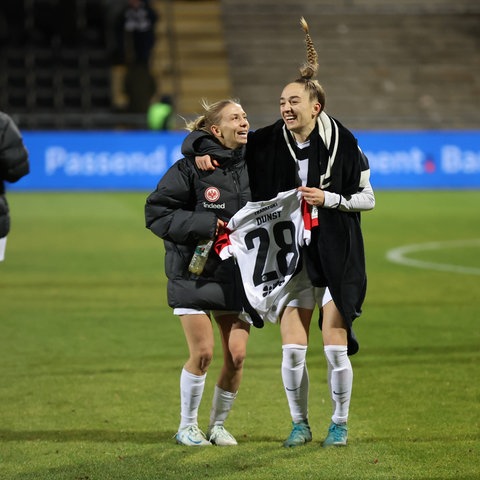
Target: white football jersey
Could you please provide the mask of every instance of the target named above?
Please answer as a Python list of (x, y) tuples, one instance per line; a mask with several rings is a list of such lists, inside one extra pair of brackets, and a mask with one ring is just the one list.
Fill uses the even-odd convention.
[(222, 258), (234, 257), (239, 267), (246, 296), (251, 305), (263, 319), (274, 323), (278, 322), (278, 316), (284, 308), (286, 299), (285, 290), (297, 268), (300, 257), (300, 247), (309, 241), (310, 236), (308, 228), (309, 222), (304, 222), (302, 210), (302, 195), (295, 189), (277, 194), (275, 198), (267, 201), (249, 202), (231, 218), (227, 226), (231, 233), (228, 236), (228, 240), (219, 253)]

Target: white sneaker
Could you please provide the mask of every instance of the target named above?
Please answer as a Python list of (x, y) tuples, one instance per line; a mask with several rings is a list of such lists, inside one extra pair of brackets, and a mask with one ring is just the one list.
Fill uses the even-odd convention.
[(215, 425), (210, 427), (207, 433), (207, 436), (211, 444), (219, 446), (232, 446), (237, 445), (237, 442), (233, 436), (225, 429), (223, 425)]
[(186, 427), (179, 430), (175, 436), (176, 442), (181, 445), (188, 446), (208, 446), (212, 445), (207, 439), (204, 433), (195, 425), (191, 425)]

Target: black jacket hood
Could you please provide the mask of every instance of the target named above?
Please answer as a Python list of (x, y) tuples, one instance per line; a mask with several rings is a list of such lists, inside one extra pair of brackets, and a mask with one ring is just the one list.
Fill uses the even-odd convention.
[(218, 161), (221, 167), (227, 167), (230, 165), (234, 165), (243, 160), (245, 153), (245, 145), (236, 149), (229, 149), (220, 144), (211, 134), (201, 130), (196, 130), (187, 135), (187, 136), (182, 144), (182, 154), (187, 158), (192, 159), (196, 156), (209, 155), (213, 158)]

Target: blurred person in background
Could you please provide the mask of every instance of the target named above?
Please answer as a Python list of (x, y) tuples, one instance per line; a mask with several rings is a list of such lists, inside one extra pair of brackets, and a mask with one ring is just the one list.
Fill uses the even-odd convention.
[(27, 150), (24, 145), (21, 133), (11, 117), (4, 112), (0, 112), (0, 262), (4, 259), (7, 235), (10, 230), (10, 221), (9, 208), (6, 197), (5, 181), (13, 183), (17, 181), (29, 173), (29, 155)]
[[(225, 152), (232, 152), (225, 162), (220, 162), (218, 169), (212, 172), (202, 172), (197, 169), (193, 159), (184, 158), (176, 162), (160, 180), (155, 191), (148, 196), (145, 207), (146, 227), (165, 241), (165, 270), (168, 280), (167, 290), (168, 302), (180, 319), (189, 349), (189, 357), (182, 370), (180, 378), (181, 420), (176, 436), (177, 443), (188, 446), (237, 445), (237, 441), (223, 426), (232, 407), (240, 385), (250, 328), (250, 323), (239, 319), (241, 308), (238, 279), (235, 274), (233, 260), (222, 261), (212, 248), (202, 273), (190, 273), (189, 264), (198, 243), (206, 239), (214, 239), (222, 230), (230, 218), (251, 199), (244, 152), (249, 126), (245, 113), (238, 101), (224, 100), (210, 105), (204, 103), (205, 113), (186, 125), (195, 139), (207, 136), (214, 139), (209, 152), (217, 158), (226, 157)], [(214, 351), (214, 332), (211, 319), (212, 315), (219, 329), (223, 353), (223, 365), (215, 387), (207, 436), (198, 427), (198, 412), (205, 385), (207, 373)]]
[(159, 20), (159, 16), (148, 0), (127, 0), (126, 6), (117, 15), (114, 25), (114, 31), (115, 45), (113, 55), (112, 82), (112, 96), (114, 107), (134, 113), (146, 113), (156, 89), (155, 81), (151, 73), (150, 66), (151, 58), (156, 39), (155, 26)]
[(166, 131), (171, 130), (175, 127), (173, 102), (172, 97), (168, 95), (163, 95), (159, 97), (155, 96), (150, 105), (147, 112), (147, 125), (150, 130), (159, 131)]

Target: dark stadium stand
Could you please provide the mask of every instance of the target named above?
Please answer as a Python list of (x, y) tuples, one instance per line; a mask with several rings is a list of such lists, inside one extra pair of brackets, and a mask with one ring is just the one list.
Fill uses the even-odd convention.
[(20, 120), (21, 128), (79, 128), (92, 126), (92, 120), (88, 118), (91, 113), (110, 113), (109, 56), (105, 34), (103, 9), (97, 0), (79, 0), (71, 2), (36, 0), (8, 1), (1, 2), (0, 16), (5, 27), (4, 34), (0, 39), (2, 53), (0, 63), (0, 107)]
[[(240, 97), (254, 128), (278, 118), (278, 96), (284, 83), (294, 78), (304, 57), (303, 40), (298, 18), (305, 15), (320, 56), (320, 79), (327, 92), (327, 111), (355, 129), (480, 129), (480, 3), (469, 0), (431, 0), (427, 1), (399, 0), (393, 3), (375, 0), (151, 0), (162, 19), (157, 26), (157, 42), (152, 67), (159, 93), (170, 95), (179, 116), (188, 118), (197, 114), (201, 97), (212, 101), (229, 96)], [(1, 0), (0, 9), (0, 108), (13, 116), (23, 129), (145, 128), (145, 115), (120, 112), (112, 107), (111, 88), (111, 60), (112, 38), (108, 34), (111, 21), (107, 13), (117, 0)]]

